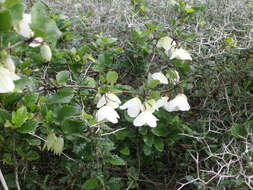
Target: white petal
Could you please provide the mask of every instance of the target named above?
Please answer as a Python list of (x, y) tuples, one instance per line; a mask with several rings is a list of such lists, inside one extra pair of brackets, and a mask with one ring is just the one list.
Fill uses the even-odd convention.
[(160, 108), (164, 106), (167, 102), (169, 98), (167, 97), (162, 97), (156, 101), (156, 104), (157, 108)]
[(190, 53), (185, 50), (181, 48), (177, 49), (176, 48), (173, 52), (172, 50), (172, 53), (170, 57), (170, 59), (174, 59), (174, 58), (182, 60), (192, 60)]
[(5, 68), (7, 68), (11, 73), (15, 73), (15, 64), (13, 60), (10, 56), (6, 56), (8, 57), (3, 61)]
[(157, 126), (157, 122), (158, 120), (151, 112), (145, 111), (143, 112), (138, 116), (135, 118), (134, 123), (133, 121), (134, 126), (142, 126), (146, 124), (150, 126), (151, 127), (155, 127)]
[(23, 18), (22, 19), (19, 23), (14, 26), (15, 31), (19, 34), (26, 38), (31, 38), (34, 34), (30, 27), (31, 21), (31, 15), (29, 14), (23, 14)]
[(161, 84), (168, 84), (168, 80), (164, 74), (160, 72), (159, 72), (152, 74), (152, 78), (155, 80), (159, 80)]
[(0, 93), (6, 93), (13, 92), (13, 91), (15, 87), (13, 80), (10, 76), (11, 76), (11, 74), (8, 70), (1, 67), (0, 68)]
[(127, 109), (127, 112), (129, 116), (135, 118), (140, 112), (141, 111), (143, 110), (143, 106), (139, 98), (135, 97), (136, 98), (133, 98), (124, 103), (121, 107), (120, 105), (120, 109), (125, 110), (123, 109)]
[(103, 95), (99, 100), (97, 104), (97, 108), (99, 108), (105, 105), (106, 103), (105, 95)]
[(157, 46), (159, 48), (164, 48), (165, 51), (169, 51), (171, 48), (176, 46), (176, 42), (171, 38), (167, 36), (162, 38), (161, 37), (158, 41)]
[(112, 93), (106, 93), (105, 95), (106, 103), (107, 101), (106, 105), (111, 107), (115, 109), (119, 107), (119, 103), (120, 105), (121, 103), (120, 99), (114, 94)]
[(186, 111), (190, 110), (190, 106), (187, 100), (187, 98), (184, 94), (180, 94), (178, 95), (173, 99), (166, 104), (165, 103), (164, 107), (168, 112), (177, 111)]
[(41, 45), (42, 45), (43, 42), (43, 38), (39, 37), (37, 37), (28, 45), (31, 47), (37, 47)]
[(98, 122), (103, 121), (108, 121), (112, 123), (118, 123), (118, 118), (120, 118), (118, 114), (112, 107), (108, 106), (104, 106), (102, 107), (97, 111), (96, 115), (96, 119)]

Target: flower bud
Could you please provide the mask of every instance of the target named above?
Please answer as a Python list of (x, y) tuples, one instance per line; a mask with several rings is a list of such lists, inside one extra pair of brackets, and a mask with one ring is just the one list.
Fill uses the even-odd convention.
[(41, 55), (44, 60), (48, 62), (50, 61), (52, 57), (52, 53), (50, 48), (47, 44), (43, 44), (45, 45), (42, 45), (40, 49)]

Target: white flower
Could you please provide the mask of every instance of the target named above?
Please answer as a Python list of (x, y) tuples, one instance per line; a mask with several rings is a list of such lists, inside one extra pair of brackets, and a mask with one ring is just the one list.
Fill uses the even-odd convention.
[(156, 101), (156, 106), (158, 109), (164, 106), (167, 102), (169, 98), (170, 97), (165, 97), (167, 96), (163, 97), (162, 97)]
[(41, 46), (43, 42), (43, 38), (39, 37), (37, 37), (34, 39), (33, 40), (29, 45), (31, 47), (36, 47)]
[(15, 85), (13, 81), (16, 80), (20, 79), (20, 77), (16, 75), (13, 73), (12, 73), (8, 70), (2, 67), (0, 67), (0, 93), (6, 93), (13, 92), (13, 91), (15, 87)]
[(118, 118), (120, 118), (120, 116), (118, 114), (112, 107), (108, 106), (104, 106), (102, 107), (97, 111), (96, 116), (96, 120), (99, 122), (104, 121), (108, 121), (115, 124), (116, 123), (118, 123)]
[(154, 73), (151, 75), (154, 80), (160, 80), (158, 81), (162, 84), (168, 84), (168, 80), (165, 75), (161, 72), (157, 72), (155, 73)]
[(136, 126), (138, 127), (140, 126), (147, 125), (151, 127), (152, 127), (152, 128), (157, 126), (157, 123), (158, 119), (151, 113), (153, 112), (145, 111), (141, 113), (135, 118), (135, 119), (133, 123), (135, 127)]
[(12, 58), (10, 58), (12, 57), (8, 55), (3, 61), (5, 68), (7, 68), (11, 73), (15, 73), (15, 64)]
[(52, 57), (52, 53), (50, 47), (46, 44), (45, 44), (41, 46), (40, 49), (41, 55), (44, 60), (48, 62), (50, 61)]
[(187, 100), (187, 97), (183, 94), (178, 94), (177, 96), (166, 104), (164, 106), (165, 110), (169, 112), (178, 111), (186, 111), (190, 110), (190, 106)]
[(179, 73), (175, 70), (173, 69), (171, 69), (169, 73), (169, 78), (171, 82), (175, 85), (179, 83), (180, 79)]
[(14, 26), (14, 30), (19, 34), (26, 38), (30, 38), (34, 35), (33, 31), (32, 31), (30, 26), (31, 22), (31, 15), (29, 14), (25, 14), (27, 13), (23, 14), (23, 18), (22, 19), (19, 23)]
[(105, 105), (108, 106), (109, 106), (115, 109), (118, 108), (121, 103), (120, 99), (114, 94), (112, 93), (107, 93), (103, 95), (100, 99), (97, 104), (97, 108), (99, 108)]
[(185, 50), (181, 48), (177, 49), (176, 49), (171, 52), (171, 54), (170, 59), (174, 59), (174, 58), (182, 60), (192, 60), (190, 53)]
[(176, 42), (171, 38), (167, 36), (163, 37), (158, 40), (157, 47), (160, 48), (164, 48), (165, 52), (169, 52), (171, 49), (172, 48), (176, 47)]
[(127, 109), (127, 112), (129, 116), (134, 118), (138, 116), (137, 115), (141, 112), (139, 111), (143, 111), (144, 109), (144, 108), (139, 98), (135, 97), (136, 98), (133, 98), (124, 103), (121, 107), (120, 105), (120, 109), (125, 110), (123, 109)]

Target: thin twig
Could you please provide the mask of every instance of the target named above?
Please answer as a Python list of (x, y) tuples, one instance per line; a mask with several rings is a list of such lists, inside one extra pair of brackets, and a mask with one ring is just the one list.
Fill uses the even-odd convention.
[(4, 189), (5, 190), (9, 190), (9, 189), (5, 180), (2, 172), (0, 168), (0, 180)]

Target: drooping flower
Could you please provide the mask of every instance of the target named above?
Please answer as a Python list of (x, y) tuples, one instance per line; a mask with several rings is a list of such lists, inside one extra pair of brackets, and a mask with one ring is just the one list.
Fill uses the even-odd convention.
[(47, 44), (43, 44), (40, 48), (41, 55), (44, 60), (48, 62), (50, 61), (52, 57), (52, 53), (50, 48)]
[(0, 93), (6, 93), (13, 92), (13, 91), (15, 87), (15, 85), (13, 81), (20, 79), (21, 78), (14, 73), (11, 73), (9, 70), (2, 67), (0, 67)]
[(158, 109), (164, 106), (167, 102), (169, 98), (170, 97), (168, 97), (164, 96), (166, 97), (162, 97), (156, 101), (156, 105)]
[(176, 42), (171, 38), (167, 36), (160, 38), (157, 43), (157, 47), (159, 48), (163, 48), (165, 51), (166, 52), (170, 51), (171, 49), (176, 47)]
[(31, 28), (30, 26), (31, 22), (31, 15), (29, 14), (24, 13), (23, 16), (22, 20), (14, 26), (14, 30), (19, 34), (26, 38), (31, 38), (34, 34), (34, 33)]
[(187, 100), (187, 99), (186, 95), (182, 94), (178, 94), (175, 98), (171, 100), (166, 104), (164, 106), (165, 110), (169, 112), (178, 111), (186, 111), (190, 110), (190, 106)]
[(158, 108), (155, 100), (152, 99), (147, 101), (144, 104), (144, 109), (135, 119), (133, 123), (135, 127), (136, 126), (138, 127), (140, 126), (147, 125), (151, 127), (156, 127), (158, 119), (153, 115), (153, 112), (156, 112), (154, 111), (159, 109)]
[(120, 109), (125, 110), (123, 109), (127, 109), (127, 112), (129, 116), (134, 118), (138, 116), (137, 115), (141, 112), (139, 111), (143, 111), (144, 109), (144, 108), (139, 98), (135, 97), (136, 98), (133, 98), (124, 103), (121, 107), (120, 105)]
[(100, 99), (97, 104), (97, 108), (99, 108), (105, 105), (108, 106), (109, 106), (115, 109), (118, 108), (121, 103), (120, 99), (114, 94), (112, 93), (105, 93)]
[(112, 107), (108, 106), (104, 106), (102, 107), (97, 111), (96, 116), (96, 120), (99, 122), (104, 121), (108, 121), (115, 124), (116, 123), (118, 123), (118, 120), (120, 117), (118, 114)]
[(148, 125), (148, 126), (152, 127), (152, 128), (157, 126), (157, 123), (158, 119), (152, 114), (153, 113), (148, 111), (144, 111), (140, 113), (135, 119), (133, 123), (134, 125), (135, 126), (140, 127), (138, 126)]
[(35, 37), (29, 45), (31, 47), (38, 47), (42, 45), (44, 40), (42, 40), (44, 39), (40, 37), (36, 37), (36, 39)]
[(169, 72), (169, 80), (175, 85), (179, 83), (180, 79), (179, 73), (175, 70), (173, 69), (172, 68)]
[(160, 80), (158, 81), (162, 84), (168, 84), (168, 80), (165, 75), (161, 72), (157, 72), (155, 73), (154, 73), (151, 75), (154, 80)]
[(15, 64), (12, 58), (10, 58), (12, 57), (8, 55), (3, 61), (4, 67), (10, 71), (11, 73), (15, 73)]
[(185, 50), (181, 48), (177, 49), (174, 49), (171, 53), (170, 60), (174, 59), (174, 58), (182, 60), (192, 60), (190, 53)]

